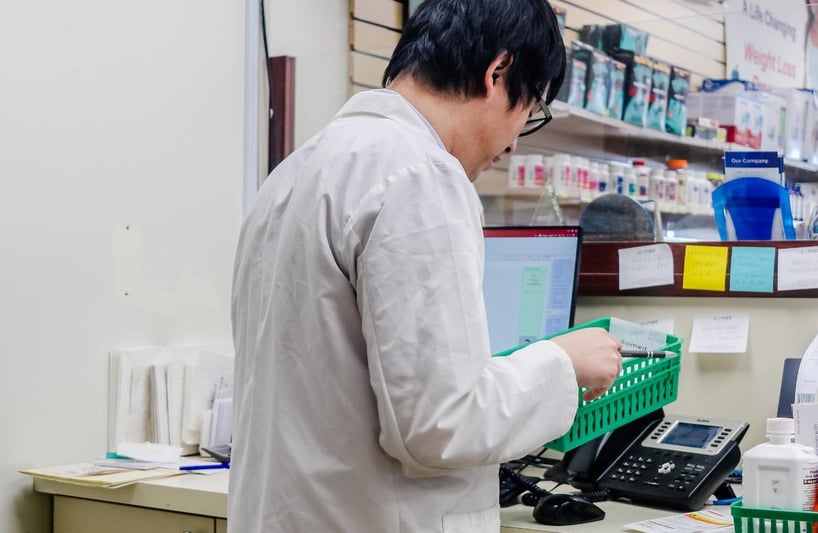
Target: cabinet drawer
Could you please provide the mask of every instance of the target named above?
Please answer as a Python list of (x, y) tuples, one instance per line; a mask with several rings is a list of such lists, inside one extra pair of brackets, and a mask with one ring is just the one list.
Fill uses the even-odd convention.
[(53, 516), (54, 524), (54, 533), (215, 533), (215, 519), (201, 516), (103, 502), (55, 495)]

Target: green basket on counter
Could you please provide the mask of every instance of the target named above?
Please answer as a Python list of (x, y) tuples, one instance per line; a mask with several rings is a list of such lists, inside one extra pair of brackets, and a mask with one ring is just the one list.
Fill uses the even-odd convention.
[[(674, 357), (658, 358), (627, 358), (623, 360), (622, 371), (608, 391), (603, 395), (591, 401), (583, 400), (582, 395), (587, 389), (581, 388), (579, 392), (579, 403), (573, 425), (565, 435), (546, 444), (547, 448), (563, 452), (571, 450), (672, 402), (677, 398), (680, 367), (682, 339), (668, 333), (665, 345), (656, 349), (658, 351), (672, 351), (678, 355)], [(543, 337), (547, 339), (575, 330), (592, 327), (610, 328), (610, 317), (605, 317), (575, 326), (556, 334)], [(495, 356), (507, 356), (529, 344), (524, 344), (495, 354)]]
[(731, 512), (733, 519), (735, 533), (812, 533), (814, 527), (818, 527), (818, 512), (804, 511), (799, 511), (746, 507), (740, 501), (731, 505)]

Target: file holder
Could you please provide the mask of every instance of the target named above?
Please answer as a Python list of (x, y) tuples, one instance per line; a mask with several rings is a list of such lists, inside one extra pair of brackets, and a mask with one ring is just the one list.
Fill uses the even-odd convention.
[(770, 180), (757, 177), (740, 177), (725, 182), (714, 189), (712, 193), (712, 201), (717, 228), (721, 241), (736, 240), (795, 240), (795, 234), (790, 205), (789, 194), (786, 188)]

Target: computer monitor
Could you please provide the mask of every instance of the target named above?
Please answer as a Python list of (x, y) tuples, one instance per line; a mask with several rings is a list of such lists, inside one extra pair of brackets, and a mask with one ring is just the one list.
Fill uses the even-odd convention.
[(573, 326), (579, 270), (579, 262), (582, 233), (580, 226), (528, 226), (524, 227), (484, 227), (485, 261), (483, 288), (492, 354), (562, 331)]

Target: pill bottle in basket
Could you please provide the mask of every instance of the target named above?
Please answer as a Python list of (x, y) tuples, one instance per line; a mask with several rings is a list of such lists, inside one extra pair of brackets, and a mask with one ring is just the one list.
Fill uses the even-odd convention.
[(743, 506), (750, 507), (802, 511), (800, 510), (812, 510), (815, 499), (815, 485), (818, 474), (818, 457), (814, 448), (793, 442), (794, 436), (794, 421), (790, 418), (768, 418), (766, 424), (766, 435), (769, 440), (746, 451), (743, 457)]

